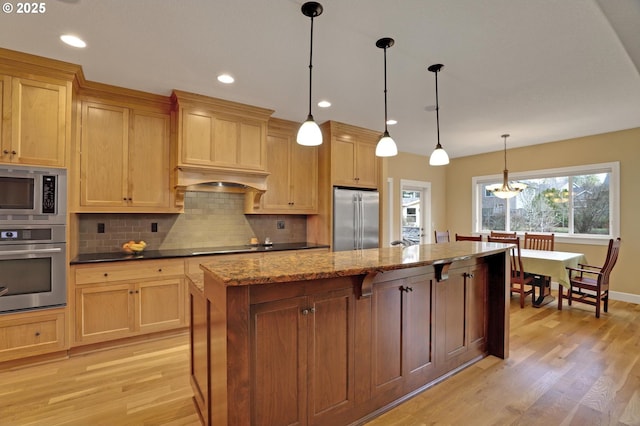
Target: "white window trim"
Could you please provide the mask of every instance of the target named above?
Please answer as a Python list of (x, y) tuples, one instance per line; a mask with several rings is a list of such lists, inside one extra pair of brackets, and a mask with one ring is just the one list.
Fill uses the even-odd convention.
[[(610, 224), (611, 235), (594, 236), (555, 234), (556, 241), (565, 243), (599, 245), (607, 245), (610, 238), (617, 238), (620, 234), (620, 162), (609, 162), (577, 166), (509, 173), (510, 180), (528, 179), (596, 173), (599, 171), (610, 172)], [(472, 229), (474, 234), (489, 234), (485, 231), (480, 230), (481, 215), (479, 215), (478, 184), (502, 182), (502, 174), (489, 175), (472, 177)]]
[[(404, 189), (416, 188), (422, 190), (424, 196), (422, 201), (426, 208), (423, 213), (425, 222), (423, 227), (425, 236), (424, 241), (425, 244), (432, 243), (433, 229), (431, 219), (431, 182), (402, 179), (400, 181), (400, 195)], [(398, 224), (400, 237), (402, 237), (402, 212)]]

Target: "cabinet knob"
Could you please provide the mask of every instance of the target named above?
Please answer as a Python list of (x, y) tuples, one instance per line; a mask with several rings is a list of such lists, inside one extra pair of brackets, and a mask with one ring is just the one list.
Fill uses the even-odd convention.
[(36, 337), (40, 336), (41, 333), (38, 331), (36, 331), (35, 334)]
[(464, 273), (463, 276), (467, 278), (474, 278), (474, 274), (472, 273)]
[(315, 313), (316, 311), (315, 307), (313, 307), (309, 309), (310, 313)]
[(6, 148), (5, 150), (3, 150), (4, 155), (5, 154), (9, 154), (9, 152)]
[(129, 290), (128, 294), (129, 293), (130, 294), (134, 294), (134, 291), (133, 290)]
[(104, 275), (103, 273), (104, 277), (108, 277), (108, 273), (104, 273)]
[(307, 308), (304, 309), (300, 312), (304, 315), (308, 315), (309, 313), (309, 309), (305, 309)]
[(162, 268), (160, 268), (159, 267), (158, 272), (162, 272)]
[(127, 201), (127, 197), (123, 197), (123, 201)]

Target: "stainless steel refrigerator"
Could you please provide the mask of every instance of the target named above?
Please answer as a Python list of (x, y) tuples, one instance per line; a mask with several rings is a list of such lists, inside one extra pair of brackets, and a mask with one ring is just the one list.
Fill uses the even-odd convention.
[(340, 251), (373, 248), (379, 248), (379, 195), (378, 191), (348, 189), (335, 187), (334, 192), (333, 215), (333, 251)]

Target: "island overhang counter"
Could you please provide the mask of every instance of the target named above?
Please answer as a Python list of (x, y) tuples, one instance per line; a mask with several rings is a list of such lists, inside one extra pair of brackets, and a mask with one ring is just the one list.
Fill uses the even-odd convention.
[(258, 259), (223, 260), (201, 265), (204, 275), (204, 292), (191, 291), (191, 379), (196, 405), (204, 424), (252, 425), (297, 424), (301, 425), (342, 424), (360, 424), (488, 355), (507, 358), (509, 321), (508, 244), (463, 242), (325, 253), (297, 253)]

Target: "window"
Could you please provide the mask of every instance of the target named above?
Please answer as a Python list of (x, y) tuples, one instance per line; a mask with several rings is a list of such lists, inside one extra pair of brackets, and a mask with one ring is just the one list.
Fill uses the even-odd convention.
[(474, 199), (473, 204), (473, 220), (475, 232), (501, 231), (532, 232), (554, 232), (559, 239), (566, 238), (572, 242), (590, 242), (615, 238), (619, 233), (619, 162), (525, 172), (508, 175), (511, 180), (526, 184), (526, 189), (515, 197), (508, 199), (499, 199), (486, 189), (490, 185), (502, 182), (502, 175), (476, 177), (472, 179)]

